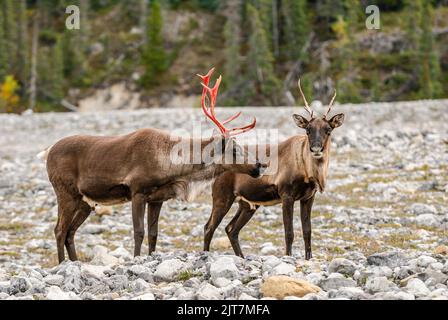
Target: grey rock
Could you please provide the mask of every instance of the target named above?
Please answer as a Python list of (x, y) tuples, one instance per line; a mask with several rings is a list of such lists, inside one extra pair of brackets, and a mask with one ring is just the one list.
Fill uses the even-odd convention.
[(329, 277), (320, 281), (319, 285), (323, 290), (327, 291), (333, 289), (338, 289), (342, 287), (356, 287), (356, 283), (353, 279), (345, 278), (345, 277), (341, 275), (342, 276), (337, 276)]
[(338, 290), (330, 290), (329, 294), (329, 298), (333, 299), (336, 298), (345, 298), (353, 300), (359, 300), (368, 299), (369, 295), (365, 293), (362, 289), (355, 287), (343, 287)]
[(406, 286), (406, 290), (417, 297), (421, 297), (430, 294), (430, 291), (426, 286), (423, 281), (417, 278), (414, 278), (409, 280)]
[(408, 259), (407, 258), (402, 252), (397, 251), (395, 252), (391, 252), (377, 253), (373, 254), (368, 257), (367, 258), (367, 262), (369, 265), (384, 266), (389, 266), (387, 267), (392, 268), (399, 267), (405, 265)]
[(116, 275), (114, 276), (109, 277), (111, 278), (106, 279), (105, 283), (109, 286), (110, 290), (115, 291), (119, 291), (127, 289), (129, 282), (126, 276), (122, 275)]
[(16, 276), (15, 276), (10, 279), (10, 286), (8, 291), (9, 295), (14, 295), (19, 293), (23, 293), (27, 291), (32, 288), (31, 282), (27, 278)]
[(416, 215), (429, 214), (437, 214), (437, 211), (435, 207), (431, 205), (420, 203), (415, 203), (410, 206), (409, 211)]
[(415, 220), (418, 225), (432, 227), (438, 227), (440, 224), (438, 217), (433, 214), (422, 214), (418, 216), (417, 216)]
[(186, 264), (178, 259), (170, 259), (162, 262), (157, 268), (154, 274), (154, 280), (159, 281), (173, 281), (177, 280), (178, 275), (183, 271), (186, 270)]
[(197, 299), (200, 300), (218, 300), (222, 299), (222, 293), (220, 289), (208, 283), (203, 283), (205, 284), (201, 285), (196, 294)]
[(228, 280), (238, 279), (239, 277), (239, 272), (232, 258), (228, 257), (220, 257), (215, 261), (211, 263), (210, 268), (210, 275), (212, 279), (223, 278), (230, 279)]
[(329, 272), (333, 273), (336, 272), (340, 273), (344, 275), (353, 276), (354, 273), (356, 269), (356, 265), (351, 261), (347, 259), (343, 258), (334, 258), (330, 263), (328, 268)]
[(373, 277), (375, 278), (371, 278), (367, 279), (366, 286), (366, 290), (371, 293), (383, 292), (390, 291), (396, 288), (397, 287), (394, 283), (390, 281), (385, 277)]

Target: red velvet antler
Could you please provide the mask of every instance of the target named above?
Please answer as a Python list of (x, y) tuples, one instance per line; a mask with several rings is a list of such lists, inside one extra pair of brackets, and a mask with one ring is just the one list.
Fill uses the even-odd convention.
[[(208, 86), (210, 81), (211, 76), (214, 71), (213, 67), (205, 76), (197, 74), (202, 80), (201, 84), (203, 88), (201, 100), (201, 106), (203, 111), (208, 118), (215, 123), (223, 135), (227, 137), (234, 136), (245, 132), (250, 130), (255, 127), (256, 123), (256, 118), (254, 118), (254, 121), (249, 125), (237, 128), (228, 129), (223, 125), (232, 121), (240, 116), (242, 112), (239, 112), (221, 123), (216, 117), (215, 108), (217, 94), (222, 78), (220, 75), (212, 89)], [(209, 109), (206, 104), (206, 97), (210, 103)], [(210, 98), (206, 95), (209, 94)]]

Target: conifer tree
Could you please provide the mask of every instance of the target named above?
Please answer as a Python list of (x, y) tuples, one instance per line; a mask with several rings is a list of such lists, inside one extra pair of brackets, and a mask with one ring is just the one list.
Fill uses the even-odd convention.
[(0, 10), (0, 83), (2, 83), (7, 73), (8, 59), (6, 52), (6, 45), (4, 33), (4, 20), (3, 11), (1, 7)]
[(16, 42), (17, 28), (15, 12), (14, 7), (14, 0), (2, 0), (3, 21), (4, 41), (8, 63), (8, 73), (13, 73), (16, 60), (16, 49), (17, 47)]
[(247, 6), (247, 15), (250, 28), (249, 49), (247, 55), (248, 67), (248, 77), (253, 83), (255, 90), (251, 92), (254, 98), (263, 98), (262, 103), (267, 104), (267, 103), (275, 105), (278, 101), (277, 97), (280, 84), (275, 75), (273, 65), (274, 60), (271, 52), (269, 48), (268, 41), (257, 10), (253, 5), (249, 4)]
[(289, 58), (296, 60), (300, 58), (301, 51), (309, 33), (309, 26), (306, 3), (306, 0), (282, 0), (282, 13), (284, 24), (284, 40), (285, 44), (284, 47), (285, 55)]
[(429, 99), (438, 97), (441, 93), (442, 89), (440, 81), (440, 65), (438, 55), (434, 47), (434, 41), (432, 33), (432, 7), (430, 1), (425, 1), (422, 7), (422, 11), (420, 23), (421, 34), (419, 46), (419, 55), (421, 68), (420, 85), (423, 97)]
[(27, 87), (29, 72), (28, 45), (28, 39), (27, 35), (28, 31), (27, 27), (26, 4), (26, 0), (19, 0), (15, 2), (16, 6), (17, 26), (17, 37), (16, 68), (17, 78), (21, 84), (21, 95), (25, 96), (28, 85)]
[(148, 18), (147, 37), (146, 45), (144, 49), (143, 58), (143, 62), (145, 69), (145, 73), (142, 78), (142, 83), (146, 88), (158, 84), (157, 77), (167, 69), (167, 58), (163, 43), (162, 32), (163, 24), (160, 4), (158, 0), (151, 0), (150, 13)]
[(64, 97), (64, 70), (63, 47), (63, 42), (61, 36), (58, 36), (54, 45), (51, 52), (51, 58), (52, 62), (51, 64), (52, 68), (51, 69), (52, 73), (51, 80), (51, 97), (57, 101), (61, 101)]

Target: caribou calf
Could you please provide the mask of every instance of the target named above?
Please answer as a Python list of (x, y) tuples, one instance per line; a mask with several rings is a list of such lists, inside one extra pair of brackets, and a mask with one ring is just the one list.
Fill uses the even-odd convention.
[[(211, 240), (216, 229), (236, 199), (239, 203), (239, 207), (235, 215), (225, 229), (236, 255), (243, 257), (238, 238), (240, 231), (251, 218), (259, 206), (270, 206), (282, 203), (286, 248), (286, 254), (291, 255), (292, 244), (294, 239), (293, 220), (294, 205), (295, 201), (300, 201), (301, 218), (305, 248), (305, 259), (309, 260), (312, 256), (311, 245), (311, 211), (316, 191), (324, 192), (330, 153), (330, 137), (333, 130), (343, 124), (345, 114), (337, 114), (328, 120), (327, 116), (331, 109), (336, 93), (336, 91), (331, 101), (327, 112), (323, 117), (315, 117), (308, 104), (298, 81), (299, 89), (304, 101), (306, 111), (311, 115), (310, 120), (294, 113), (293, 118), (297, 126), (306, 130), (306, 135), (297, 135), (290, 138), (278, 145), (278, 171), (271, 175), (265, 175), (257, 179), (237, 173), (227, 172), (216, 178), (212, 187), (213, 206), (210, 218), (205, 226), (204, 245), (204, 250), (209, 251)], [(268, 145), (268, 153), (272, 148)]]
[[(97, 204), (106, 205), (115, 205), (131, 201), (135, 248), (134, 255), (140, 255), (141, 247), (144, 236), (144, 216), (146, 203), (148, 206), (148, 233), (149, 253), (155, 250), (158, 230), (158, 218), (163, 201), (175, 197), (188, 198), (191, 182), (208, 179), (227, 171), (232, 171), (257, 177), (261, 174), (262, 165), (256, 161), (249, 162), (247, 153), (236, 143), (232, 136), (254, 128), (256, 121), (244, 127), (231, 129), (227, 129), (224, 124), (236, 118), (240, 113), (224, 122), (219, 122), (216, 118), (214, 107), (221, 76), (213, 88), (207, 88), (213, 69), (205, 76), (201, 76), (203, 82), (202, 107), (204, 112), (220, 129), (221, 135), (198, 141), (186, 138), (189, 146), (200, 145), (200, 152), (210, 150), (214, 159), (223, 157), (229, 153), (234, 162), (217, 161), (206, 163), (173, 163), (170, 152), (183, 138), (174, 138), (168, 133), (154, 129), (142, 129), (124, 136), (107, 137), (78, 135), (65, 138), (53, 145), (46, 153), (48, 176), (56, 194), (58, 207), (58, 216), (55, 233), (59, 263), (65, 259), (64, 246), (67, 250), (70, 260), (77, 260), (74, 239), (75, 233)], [(205, 99), (210, 94), (210, 107), (206, 106)], [(241, 156), (245, 161), (234, 161)]]

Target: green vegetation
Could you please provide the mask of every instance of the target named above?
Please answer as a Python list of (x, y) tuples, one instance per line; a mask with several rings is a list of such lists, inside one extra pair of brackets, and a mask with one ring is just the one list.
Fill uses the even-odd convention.
[[(0, 4), (0, 84), (9, 94), (0, 96), (0, 112), (20, 112), (32, 105), (36, 111), (63, 111), (62, 100), (74, 104), (95, 90), (119, 82), (124, 82), (142, 93), (142, 97), (152, 97), (142, 104), (149, 107), (167, 98), (199, 94), (198, 83), (192, 80), (195, 73), (202, 73), (215, 66), (224, 79), (219, 101), (219, 105), (280, 105), (300, 103), (295, 81), (301, 77), (305, 93), (311, 97), (325, 101), (332, 95), (333, 89), (338, 89), (338, 102), (388, 101), (441, 98), (448, 97), (448, 32), (448, 6), (446, 1), (408, 0), (378, 0), (368, 3), (379, 5), (381, 16), (381, 30), (367, 30), (365, 26), (365, 1), (351, 0), (334, 1), (330, 0), (226, 0), (134, 0), (130, 1), (108, 0), (3, 0)], [(70, 4), (77, 5), (81, 12), (81, 29), (69, 31), (65, 25), (65, 7)], [(35, 94), (35, 106), (31, 101)]]

